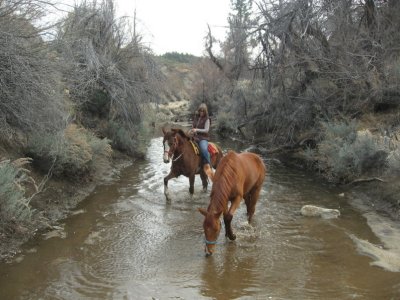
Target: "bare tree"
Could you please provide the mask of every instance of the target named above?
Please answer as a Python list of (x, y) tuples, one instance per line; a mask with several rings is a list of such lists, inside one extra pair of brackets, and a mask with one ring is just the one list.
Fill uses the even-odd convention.
[(254, 22), (251, 18), (252, 0), (231, 0), (232, 13), (228, 17), (229, 28), (228, 35), (225, 41), (221, 43), (222, 51), (222, 58), (218, 58), (214, 53), (213, 46), (216, 41), (212, 34), (210, 27), (208, 27), (208, 33), (206, 39), (206, 50), (212, 62), (231, 80), (239, 80), (242, 74), (248, 70), (250, 65), (249, 52), (250, 47), (249, 34)]
[[(337, 1), (287, 0), (263, 0), (256, 2), (257, 25), (255, 29), (248, 33), (258, 42), (257, 51), (252, 53), (255, 75), (264, 82), (266, 94), (264, 98), (264, 111), (261, 116), (250, 118), (254, 130), (262, 132), (276, 132), (276, 141), (280, 143), (295, 142), (297, 133), (312, 128), (321, 120), (329, 120), (338, 116), (353, 117), (369, 110), (376, 109), (382, 103), (391, 102), (398, 97), (393, 89), (394, 80), (387, 75), (390, 68), (388, 62), (399, 57), (398, 36), (393, 31), (398, 30), (399, 22), (398, 4), (392, 1), (363, 1), (341, 0)], [(242, 45), (235, 43), (239, 50)]]

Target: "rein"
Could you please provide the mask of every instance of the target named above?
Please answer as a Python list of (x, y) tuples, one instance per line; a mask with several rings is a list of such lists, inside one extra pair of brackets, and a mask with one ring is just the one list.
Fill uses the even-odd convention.
[(174, 162), (178, 160), (178, 159), (182, 157), (183, 153), (183, 151), (178, 157), (172, 160)]

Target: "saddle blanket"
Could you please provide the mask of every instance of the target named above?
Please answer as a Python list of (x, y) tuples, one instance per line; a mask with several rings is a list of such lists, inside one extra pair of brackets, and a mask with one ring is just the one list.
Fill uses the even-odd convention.
[(209, 142), (208, 145), (208, 150), (211, 155), (214, 155), (218, 153), (219, 152), (217, 146), (213, 143)]

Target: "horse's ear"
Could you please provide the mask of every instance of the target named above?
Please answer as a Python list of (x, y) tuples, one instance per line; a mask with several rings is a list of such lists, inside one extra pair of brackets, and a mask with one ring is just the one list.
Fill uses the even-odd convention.
[(182, 137), (187, 137), (187, 135), (185, 131), (181, 129), (180, 128), (179, 132)]
[(206, 216), (207, 215), (207, 211), (203, 208), (198, 208), (198, 210), (202, 215)]
[(162, 131), (164, 135), (165, 135), (167, 131), (166, 130), (163, 126), (162, 129)]
[(176, 133), (180, 133), (181, 131), (181, 129), (179, 128), (172, 128), (174, 129), (170, 129), (172, 130)]

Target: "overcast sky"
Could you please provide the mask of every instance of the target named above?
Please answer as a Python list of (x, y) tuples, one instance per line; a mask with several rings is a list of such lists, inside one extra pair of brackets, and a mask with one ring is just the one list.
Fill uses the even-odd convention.
[(204, 48), (204, 38), (208, 32), (207, 24), (210, 25), (213, 35), (222, 40), (225, 37), (228, 15), (230, 11), (230, 0), (115, 0), (118, 15), (133, 15), (136, 6), (136, 15), (140, 26), (139, 30), (143, 34), (146, 45), (151, 47), (156, 54), (161, 54), (174, 51), (182, 53), (187, 53), (199, 56), (203, 54)]
[[(208, 32), (207, 24), (210, 26), (213, 36), (222, 41), (226, 36), (228, 23), (227, 19), (230, 12), (230, 8), (231, 0), (114, 0), (117, 17), (128, 16), (133, 17), (136, 7), (136, 16), (138, 28), (143, 37), (143, 42), (153, 50), (155, 54), (160, 55), (169, 52), (189, 53), (198, 56), (204, 55), (204, 39)], [(48, 16), (48, 19), (59, 18), (61, 14), (71, 10), (75, 3), (79, 3), (84, 0), (62, 0), (57, 2), (57, 6), (62, 12), (55, 10), (53, 15)], [(214, 51), (218, 49), (216, 43)]]

